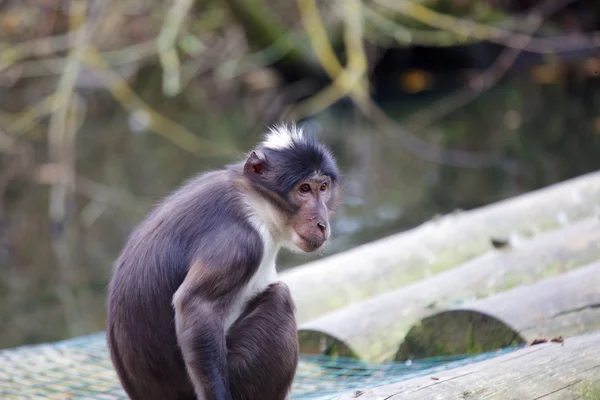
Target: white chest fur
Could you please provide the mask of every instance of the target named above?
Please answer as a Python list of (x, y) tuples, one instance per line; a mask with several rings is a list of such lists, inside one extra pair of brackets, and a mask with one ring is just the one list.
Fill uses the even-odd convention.
[(254, 274), (241, 292), (231, 308), (230, 312), (225, 321), (225, 333), (242, 313), (248, 301), (265, 290), (269, 285), (277, 280), (276, 264), (275, 263), (279, 247), (272, 239), (269, 233), (260, 225), (258, 230), (264, 244), (264, 250), (261, 262)]

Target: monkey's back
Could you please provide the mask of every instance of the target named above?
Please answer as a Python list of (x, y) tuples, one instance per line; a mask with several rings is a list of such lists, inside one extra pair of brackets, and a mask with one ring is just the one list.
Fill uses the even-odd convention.
[(125, 390), (132, 399), (148, 400), (195, 399), (193, 387), (188, 377), (175, 334), (174, 310), (171, 303), (173, 295), (185, 278), (191, 262), (199, 251), (210, 252), (214, 235), (223, 235), (245, 221), (241, 205), (235, 187), (227, 177), (227, 171), (219, 171), (201, 175), (191, 180), (163, 200), (136, 229), (129, 239), (115, 263), (108, 289), (107, 339), (113, 363)]

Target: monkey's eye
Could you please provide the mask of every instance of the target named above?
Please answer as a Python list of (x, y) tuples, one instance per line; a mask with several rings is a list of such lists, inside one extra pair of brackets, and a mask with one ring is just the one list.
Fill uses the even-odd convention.
[(324, 192), (325, 190), (326, 192), (327, 187), (327, 183), (323, 183), (320, 187), (320, 190)]
[(302, 193), (309, 193), (310, 191), (310, 186), (308, 184), (304, 184), (300, 186), (299, 191)]

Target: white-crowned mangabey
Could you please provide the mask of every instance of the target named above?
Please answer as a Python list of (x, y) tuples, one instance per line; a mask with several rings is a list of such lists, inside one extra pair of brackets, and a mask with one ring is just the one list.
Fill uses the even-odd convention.
[(278, 125), (270, 129), (263, 141), (239, 163), (194, 177), (159, 203), (133, 233), (116, 261), (108, 290), (108, 315), (107, 338), (112, 361), (123, 387), (130, 398), (136, 400), (281, 400), (288, 396), (298, 363), (298, 342), (295, 309), (289, 290), (284, 283), (277, 281), (275, 262), (280, 246), (306, 252), (318, 250), (330, 238), (330, 219), (341, 199), (336, 162), (327, 148), (295, 126)]

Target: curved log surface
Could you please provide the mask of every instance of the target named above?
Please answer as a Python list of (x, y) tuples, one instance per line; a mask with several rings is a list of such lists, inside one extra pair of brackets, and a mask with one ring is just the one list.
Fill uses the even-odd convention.
[(506, 237), (513, 234), (531, 236), (592, 215), (597, 212), (600, 201), (600, 171), (585, 175), (470, 211), (455, 213), (432, 220), (412, 229), (282, 272), (280, 276), (289, 286), (296, 303), (299, 321), (304, 322), (323, 314), (403, 286), (447, 269), (483, 253), (491, 248), (490, 237)]
[(593, 334), (569, 338), (562, 343), (550, 342), (527, 347), (495, 358), (427, 376), (407, 380), (373, 389), (354, 391), (339, 397), (335, 400), (428, 400), (432, 399), (455, 400), (507, 400), (511, 399), (526, 400), (593, 400), (600, 399), (600, 331)]
[(554, 337), (577, 335), (592, 331), (600, 330), (600, 260), (581, 268), (556, 277), (545, 279), (531, 285), (522, 286), (463, 306), (450, 309), (428, 317), (416, 324), (408, 333), (396, 356), (396, 360), (401, 360), (439, 355), (478, 353), (505, 347), (514, 344), (530, 343), (539, 339), (549, 340)]
[(392, 359), (409, 329), (419, 320), (438, 311), (472, 299), (486, 297), (518, 285), (535, 282), (544, 277), (554, 276), (600, 259), (600, 222), (595, 218), (589, 218), (563, 228), (541, 234), (516, 246), (490, 251), (457, 267), (404, 287), (324, 315), (314, 320), (300, 325), (299, 333), (302, 352), (313, 354), (326, 353), (354, 357), (376, 362)]

